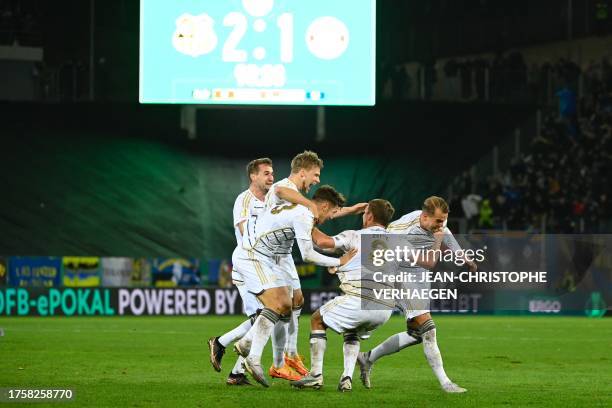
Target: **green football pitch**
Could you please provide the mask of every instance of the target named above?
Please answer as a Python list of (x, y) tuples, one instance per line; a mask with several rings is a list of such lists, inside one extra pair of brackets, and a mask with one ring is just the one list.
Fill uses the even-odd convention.
[[(342, 369), (342, 337), (330, 331), (324, 365), (325, 386), (320, 390), (294, 390), (283, 380), (274, 380), (268, 390), (258, 385), (247, 387), (230, 387), (225, 385), (225, 379), (235, 360), (235, 354), (228, 350), (223, 360), (223, 373), (214, 372), (209, 362), (206, 340), (233, 327), (242, 320), (239, 316), (223, 317), (25, 318), (0, 318), (0, 327), (4, 329), (4, 336), (0, 338), (0, 387), (23, 388), (72, 388), (75, 392), (75, 400), (59, 406), (119, 406), (238, 407), (261, 406), (273, 407), (436, 406), (612, 406), (612, 319), (597, 319), (561, 317), (517, 317), (435, 316), (438, 332), (438, 340), (448, 375), (460, 385), (468, 389), (467, 394), (447, 395), (441, 391), (419, 345), (379, 360), (373, 369), (372, 390), (363, 389), (356, 368), (352, 393), (342, 394), (336, 388)], [(405, 327), (402, 317), (394, 317), (361, 346), (364, 351)], [(302, 316), (299, 346), (309, 366), (309, 316)], [(272, 361), (269, 342), (262, 361), (267, 365)]]

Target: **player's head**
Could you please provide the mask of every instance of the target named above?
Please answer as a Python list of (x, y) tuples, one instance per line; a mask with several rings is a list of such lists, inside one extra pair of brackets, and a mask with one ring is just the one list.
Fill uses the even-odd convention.
[(344, 205), (346, 201), (345, 197), (331, 186), (327, 185), (323, 185), (317, 189), (312, 198), (316, 205), (319, 213), (318, 223), (321, 224), (331, 217), (338, 209)]
[(443, 228), (447, 220), (449, 211), (449, 206), (443, 198), (435, 196), (431, 196), (425, 200), (422, 206), (421, 227), (429, 231), (434, 232)]
[(320, 182), (320, 173), (323, 166), (323, 162), (315, 152), (307, 150), (295, 156), (291, 162), (291, 175), (295, 178), (297, 178), (298, 189), (305, 192), (309, 191), (310, 187)]
[(271, 159), (267, 158), (259, 158), (248, 163), (246, 169), (250, 184), (264, 192), (267, 192), (271, 187), (274, 182), (273, 164)]
[(389, 224), (394, 214), (395, 210), (389, 201), (382, 199), (374, 199), (370, 201), (362, 217), (363, 225), (364, 229), (374, 225), (381, 225), (385, 228)]

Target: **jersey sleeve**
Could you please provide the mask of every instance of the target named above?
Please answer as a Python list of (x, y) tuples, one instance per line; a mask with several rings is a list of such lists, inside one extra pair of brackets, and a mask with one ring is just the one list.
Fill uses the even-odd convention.
[(355, 240), (356, 231), (352, 230), (347, 230), (337, 235), (332, 237), (334, 241), (334, 248), (342, 250), (344, 253), (355, 247), (356, 238)]
[(462, 252), (462, 249), (460, 245), (455, 238), (451, 231), (446, 226), (444, 229), (444, 234), (443, 243), (446, 247), (454, 252)]
[(277, 200), (276, 193), (276, 184), (273, 184), (270, 189), (266, 194), (265, 198), (264, 199), (264, 205), (266, 209), (270, 208), (274, 206)]
[(314, 250), (312, 241), (308, 239), (297, 239), (298, 246), (302, 255), (303, 261), (326, 267), (336, 267), (340, 266), (340, 259), (323, 255), (318, 253)]
[(236, 226), (247, 219), (249, 215), (249, 204), (252, 197), (247, 194), (238, 197), (235, 202), (233, 210), (233, 222), (234, 226)]

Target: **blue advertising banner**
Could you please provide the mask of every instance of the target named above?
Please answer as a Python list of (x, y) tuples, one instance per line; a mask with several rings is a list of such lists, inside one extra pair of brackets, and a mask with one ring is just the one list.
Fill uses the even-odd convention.
[(201, 282), (200, 275), (200, 267), (199, 260), (195, 258), (155, 258), (152, 263), (152, 276), (154, 287), (198, 286)]
[(61, 285), (62, 259), (59, 257), (10, 257), (9, 261), (8, 285), (12, 286), (21, 287), (55, 287)]
[(210, 260), (206, 263), (207, 271), (207, 276), (208, 284), (213, 284), (220, 287), (232, 287), (232, 265), (230, 261), (223, 259), (213, 259), (215, 260)]

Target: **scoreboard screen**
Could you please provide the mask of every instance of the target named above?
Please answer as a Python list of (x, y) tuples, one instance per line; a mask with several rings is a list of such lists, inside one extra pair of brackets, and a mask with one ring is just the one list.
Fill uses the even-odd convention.
[(294, 105), (375, 105), (375, 0), (141, 0), (139, 98), (142, 103)]

